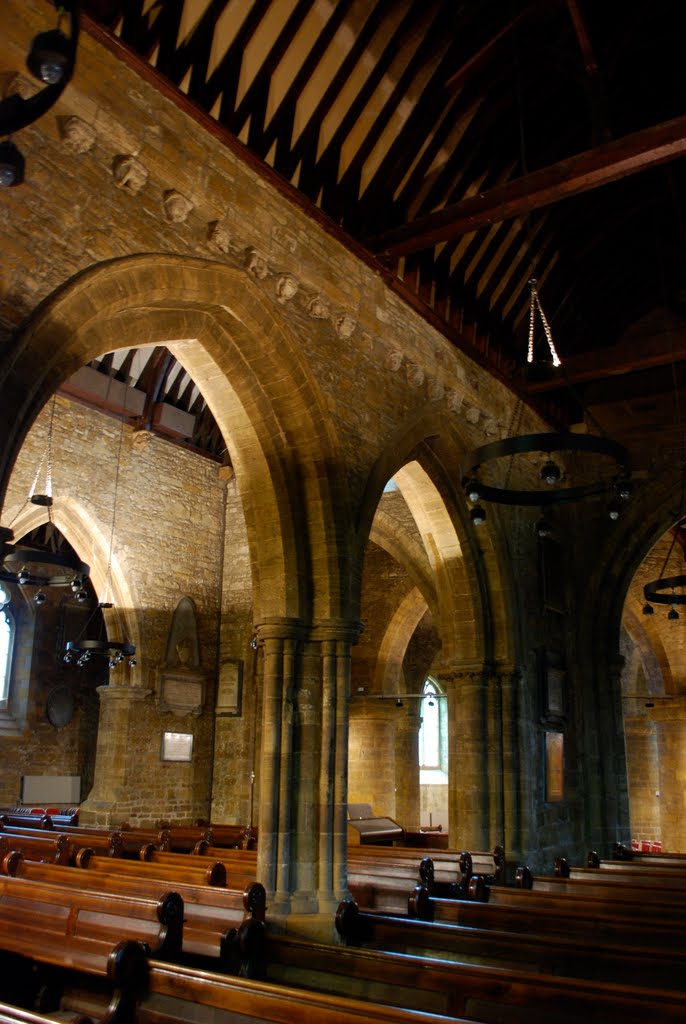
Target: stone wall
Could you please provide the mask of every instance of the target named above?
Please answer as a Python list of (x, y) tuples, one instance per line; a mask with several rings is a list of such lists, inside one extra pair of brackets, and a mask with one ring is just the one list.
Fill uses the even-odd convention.
[[(128, 593), (132, 604), (109, 612), (111, 622), (120, 611), (137, 646), (135, 668), (123, 664), (109, 673), (109, 689), (136, 691), (136, 713), (119, 720), (126, 735), (102, 738), (102, 772), (107, 773), (107, 750), (126, 753), (116, 796), (101, 773), (94, 795), (100, 805), (114, 802), (120, 819), (151, 821), (166, 817), (188, 821), (208, 816), (213, 762), (226, 794), (241, 786), (243, 803), (248, 788), (245, 778), (228, 781), (222, 766), (229, 757), (229, 750), (214, 751), (214, 713), (219, 646), (218, 604), (221, 586), (225, 596), (222, 627), (227, 638), (226, 649), (234, 658), (245, 660), (249, 645), (250, 579), (242, 514), (233, 481), (226, 482), (216, 464), (147, 433), (137, 433), (117, 421), (78, 404), (57, 397), (53, 425), (53, 519), (83, 560), (88, 561), (103, 600), (110, 535), (113, 539), (112, 579), (114, 595)], [(82, 675), (89, 670), (64, 667), (55, 650), (55, 630), (43, 619), (36, 634), (42, 654), (33, 649), (27, 729), (19, 739), (2, 741), (9, 745), (3, 782), (8, 800), (16, 799), (21, 774), (80, 774), (93, 781), (98, 697), (94, 689), (101, 680)], [(204, 705), (191, 714), (165, 710), (159, 700), (173, 613), (182, 597), (191, 597), (196, 609), (201, 668), (205, 678)], [(36, 506), (24, 504), (44, 449), (52, 409), (48, 406), (30, 433), (15, 468), (7, 496), (7, 522), (34, 521)], [(68, 727), (57, 734), (45, 720), (45, 696), (57, 681), (66, 680), (78, 696), (78, 713)], [(190, 765), (160, 761), (162, 731), (191, 732), (194, 738), (194, 758)], [(221, 529), (226, 520), (227, 544), (222, 544)], [(29, 609), (34, 621), (44, 610)], [(100, 700), (108, 700), (110, 695), (100, 690)], [(230, 511), (224, 521), (224, 498)], [(221, 570), (226, 550), (226, 572)], [(117, 504), (113, 507), (116, 480)], [(81, 748), (87, 742), (88, 757)]]

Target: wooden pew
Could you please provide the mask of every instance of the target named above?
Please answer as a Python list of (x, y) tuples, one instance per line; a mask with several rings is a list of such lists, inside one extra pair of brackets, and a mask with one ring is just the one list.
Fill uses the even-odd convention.
[(633, 850), (621, 843), (614, 843), (612, 847), (611, 859), (622, 860), (626, 860), (637, 863), (686, 865), (686, 853), (665, 851), (655, 852), (646, 852)]
[(564, 935), (545, 935), (478, 928), (431, 922), (361, 911), (353, 901), (343, 901), (336, 916), (337, 931), (346, 944), (411, 955), (437, 957), (472, 963), (526, 970), (572, 977), (681, 990), (686, 988), (686, 953), (683, 949), (653, 952), (649, 949), (618, 943), (597, 943)]
[(226, 887), (226, 869), (222, 863), (208, 858), (202, 865), (189, 864), (186, 868), (177, 863), (171, 864), (147, 863), (139, 859), (109, 858), (94, 854), (92, 850), (82, 849), (76, 857), (74, 862), (77, 867), (102, 876), (125, 877), (142, 877), (160, 882), (185, 883), (201, 885)]
[(46, 927), (15, 921), (13, 928), (0, 931), (0, 999), (15, 1003), (20, 1000), (6, 1000), (6, 990), (19, 988), (21, 1000), (35, 1004), (40, 994), (43, 1002), (47, 1002), (49, 992), (55, 1004), (45, 1008), (49, 1014), (58, 1011), (62, 985), (77, 975), (83, 986), (101, 994), (104, 989), (107, 1006), (104, 1018), (108, 1024), (137, 1024), (136, 1011), (147, 982), (148, 966), (145, 948), (140, 942), (128, 940), (118, 942), (70, 937), (52, 932)]
[(76, 825), (78, 821), (78, 810), (67, 813), (50, 813), (42, 811), (38, 814), (33, 814), (29, 808), (0, 809), (0, 820), (9, 824), (18, 824), (33, 828), (58, 829), (64, 826)]
[(563, 880), (588, 881), (600, 888), (604, 886), (629, 885), (639, 888), (643, 891), (671, 893), (674, 899), (681, 899), (686, 892), (686, 874), (672, 869), (658, 870), (639, 865), (623, 864), (611, 869), (605, 870), (599, 867), (580, 867), (572, 866), (563, 858), (557, 858), (555, 862), (555, 877)]
[[(251, 850), (257, 847), (258, 830), (255, 826), (211, 823), (207, 823), (205, 827), (210, 831), (209, 839), (210, 845), (229, 848)], [(198, 822), (199, 827), (204, 823)]]
[[(249, 977), (262, 977), (265, 970), (265, 938), (266, 894), (261, 883), (253, 882), (243, 890), (235, 891), (220, 887), (182, 883), (177, 880), (172, 887), (184, 901), (183, 955), (186, 962), (202, 963), (216, 969)], [(148, 898), (157, 897), (169, 887), (168, 882), (122, 874), (105, 876), (100, 873), (57, 865), (34, 863), (14, 853), (0, 862), (0, 871), (37, 882), (41, 881), (68, 886), (75, 885), (101, 892)]]
[[(123, 852), (123, 845), (120, 833), (97, 830), (92, 833), (85, 833), (78, 829), (67, 829), (57, 832), (50, 830), (33, 829), (16, 826), (1, 825), (0, 830), (0, 838), (5, 837), (14, 843), (15, 848), (22, 848), (22, 844), (32, 843), (36, 850), (41, 843), (47, 848), (50, 842), (60, 844), (60, 851), (67, 860), (73, 860), (79, 849), (87, 847), (93, 849), (106, 856), (121, 856)], [(64, 853), (63, 845), (66, 840), (68, 852)]]
[(442, 889), (441, 895), (449, 896), (456, 885), (461, 896), (469, 886), (469, 879), (475, 875), (481, 876), (487, 885), (506, 885), (507, 864), (503, 848), (497, 846), (492, 853), (473, 852), (455, 849), (433, 850), (428, 855), (426, 850), (408, 847), (370, 846), (349, 846), (348, 851), (348, 862), (351, 869), (361, 861), (369, 863), (395, 857), (420, 862), (428, 856), (433, 864), (435, 891)]
[[(115, 937), (143, 942), (151, 953), (160, 958), (178, 958), (181, 952), (184, 910), (183, 899), (176, 893), (168, 892), (157, 898), (121, 894), (112, 892), (102, 893), (69, 885), (38, 881), (9, 875), (0, 876), (0, 925), (10, 931), (33, 923), (58, 938), (61, 934), (67, 943), (74, 939), (91, 939), (105, 942), (110, 948)], [(72, 869), (72, 884), (77, 882), (79, 874)]]
[[(247, 885), (256, 880), (257, 864), (255, 851), (235, 851), (212, 846), (213, 856), (210, 856), (160, 851), (148, 845), (140, 850), (140, 860), (147, 864), (158, 865), (179, 872), (180, 876), (191, 867), (198, 871), (207, 871), (208, 864), (214, 862), (221, 864), (225, 873), (224, 887), (234, 889), (244, 889)], [(216, 852), (223, 856), (215, 857)]]
[(539, 934), (567, 935), (597, 943), (619, 943), (639, 947), (649, 945), (654, 949), (662, 947), (668, 950), (684, 948), (683, 929), (683, 916), (670, 920), (650, 910), (632, 905), (610, 908), (605, 904), (598, 905), (599, 901), (577, 900), (572, 896), (556, 906), (544, 905), (536, 901), (533, 891), (520, 892), (518, 901), (499, 902), (497, 892), (493, 901), (487, 904), (432, 897), (424, 887), (418, 885), (408, 899), (408, 915), (422, 920), (456, 924), (467, 927)]
[[(283, 985), (256, 981), (173, 967), (159, 961), (151, 961), (147, 994), (140, 1007), (139, 1024), (186, 1024), (191, 1019), (256, 1021), (262, 1024), (375, 1024), (463, 1024), (475, 1024), (472, 1018), (448, 1016), (395, 1007), (339, 995), (334, 996)], [(220, 1015), (222, 1011), (230, 1015), (227, 1019)], [(189, 1019), (189, 1006), (194, 1017)]]
[(583, 887), (576, 886), (564, 891), (552, 891), (544, 888), (520, 889), (512, 887), (493, 887), (490, 891), (489, 905), (523, 907), (527, 909), (549, 909), (563, 917), (568, 914), (585, 913), (592, 915), (608, 915), (626, 920), (627, 934), (631, 931), (638, 933), (643, 921), (657, 918), (660, 922), (670, 926), (683, 923), (684, 909), (682, 905), (662, 901), (657, 898), (646, 900), (642, 893), (636, 893), (634, 889), (588, 894)]
[(36, 835), (8, 833), (0, 830), (0, 856), (4, 856), (13, 850), (21, 850), (34, 859), (50, 863), (65, 864), (69, 863), (71, 852), (67, 838), (59, 834), (44, 834), (36, 830)]
[(404, 1007), (453, 1016), (473, 1016), (487, 1024), (501, 1024), (508, 1021), (557, 1021), (563, 1018), (566, 1024), (608, 1024), (611, 1020), (628, 1024), (643, 1024), (649, 1019), (652, 1024), (682, 1023), (686, 1016), (686, 993), (543, 975), (524, 971), (448, 962), (373, 950), (326, 946), (290, 937), (273, 935), (267, 941), (268, 979), (332, 994), (353, 996), (379, 1002), (401, 1002)]
[(0, 1003), (0, 1024), (94, 1024), (93, 1018), (79, 1013), (65, 1015), (61, 1012), (59, 1017), (52, 1017), (16, 1007), (6, 1003)]
[[(590, 851), (587, 856), (586, 869), (610, 871), (621, 874), (640, 877), (653, 876), (660, 879), (686, 879), (686, 861), (669, 859), (661, 862), (656, 861), (615, 859), (601, 859), (595, 851)], [(645, 853), (644, 857), (654, 856)]]

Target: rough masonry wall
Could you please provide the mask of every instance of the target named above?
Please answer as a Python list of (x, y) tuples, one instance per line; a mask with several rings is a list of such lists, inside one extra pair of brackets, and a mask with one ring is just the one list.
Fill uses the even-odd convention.
[[(152, 821), (165, 817), (188, 821), (208, 816), (212, 774), (218, 647), (218, 604), (224, 551), (221, 540), (225, 483), (216, 464), (144, 432), (137, 433), (112, 418), (58, 397), (53, 424), (54, 520), (81, 557), (102, 575), (112, 527), (114, 485), (118, 456), (120, 461), (116, 508), (114, 512), (113, 581), (125, 581), (132, 605), (118, 610), (125, 614), (137, 646), (135, 669), (120, 666), (110, 672), (110, 687), (132, 686), (143, 696), (125, 725), (127, 736), (104, 738), (115, 750), (121, 741), (133, 753), (117, 803), (122, 817)], [(79, 739), (84, 725), (91, 736), (86, 778), (93, 773), (94, 683), (78, 701), (80, 714), (59, 737), (44, 719), (45, 686), (51, 677), (70, 678), (63, 665), (50, 666), (45, 655), (40, 663), (34, 655), (28, 733), (20, 738), (21, 757), (13, 756), (3, 782), (7, 800), (16, 799), (21, 774), (80, 774)], [(160, 689), (173, 613), (182, 597), (191, 597), (196, 607), (201, 666), (206, 678), (204, 707), (196, 714), (175, 714), (160, 707)], [(245, 625), (250, 599), (250, 582), (242, 514), (234, 483), (227, 533), (225, 587), (233, 596), (225, 605), (223, 625), (233, 658), (243, 658), (250, 645)], [(47, 408), (30, 432), (11, 481), (6, 504), (7, 522), (21, 516), (39, 461), (45, 450), (51, 408)], [(164, 730), (194, 734), (194, 759), (190, 765), (160, 761), (161, 735)], [(81, 669), (70, 669), (76, 693), (84, 686)], [(231, 787), (221, 769), (221, 755), (216, 766), (228, 799)], [(54, 632), (49, 630), (50, 655), (55, 661)], [(103, 801), (108, 783), (101, 779), (99, 798)], [(2, 740), (16, 750), (17, 741)], [(233, 631), (240, 607), (243, 615)]]

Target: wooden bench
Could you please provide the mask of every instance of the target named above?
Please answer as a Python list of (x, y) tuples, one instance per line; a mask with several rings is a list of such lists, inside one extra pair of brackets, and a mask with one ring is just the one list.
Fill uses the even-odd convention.
[(94, 1024), (93, 1019), (80, 1013), (66, 1015), (62, 1013), (57, 1017), (52, 1017), (16, 1007), (0, 1002), (0, 1024)]
[(600, 893), (586, 892), (582, 882), (582, 887), (576, 886), (560, 888), (555, 892), (545, 888), (520, 889), (509, 887), (491, 888), (489, 905), (550, 909), (563, 916), (576, 913), (587, 913), (591, 915), (607, 915), (626, 918), (627, 938), (632, 931), (638, 933), (643, 922), (656, 918), (663, 924), (671, 926), (683, 923), (684, 909), (680, 904), (666, 903), (657, 899), (645, 899), (643, 894), (636, 894), (633, 889), (619, 891), (614, 889)]
[(68, 839), (60, 834), (44, 834), (36, 830), (36, 834), (32, 835), (21, 833), (15, 834), (0, 830), (0, 857), (5, 856), (13, 850), (20, 850), (33, 859), (51, 863), (68, 864), (71, 854)]
[(588, 880), (603, 885), (630, 884), (639, 887), (643, 890), (664, 890), (675, 894), (686, 893), (686, 873), (671, 868), (661, 869), (653, 869), (644, 866), (621, 863), (606, 869), (599, 867), (580, 867), (569, 865), (565, 858), (557, 858), (554, 865), (555, 877), (567, 880)]
[(489, 928), (503, 931), (572, 936), (596, 943), (619, 943), (639, 947), (647, 945), (669, 949), (683, 948), (683, 916), (667, 921), (658, 913), (634, 905), (610, 907), (603, 901), (577, 900), (569, 895), (555, 905), (545, 905), (537, 901), (532, 891), (520, 892), (518, 901), (500, 902), (497, 893), (489, 904), (443, 899), (431, 896), (424, 887), (418, 886), (408, 898), (408, 915), (423, 920), (457, 924), (464, 927)]
[[(224, 871), (224, 887), (232, 889), (244, 889), (247, 885), (256, 880), (257, 866), (256, 856), (253, 851), (247, 851), (248, 857), (241, 856), (245, 852), (212, 847), (212, 856), (160, 851), (145, 845), (139, 855), (141, 861), (147, 864), (156, 865), (178, 872), (180, 877), (186, 874), (189, 868), (202, 872), (207, 872), (209, 863), (219, 863)], [(230, 856), (235, 853), (242, 854), (238, 857)], [(216, 853), (223, 854), (216, 858)]]
[(51, 842), (59, 844), (61, 860), (58, 862), (73, 860), (79, 849), (87, 847), (96, 850), (106, 856), (120, 856), (124, 853), (122, 839), (120, 833), (98, 830), (91, 833), (83, 832), (79, 829), (68, 828), (58, 832), (50, 830), (33, 829), (16, 826), (1, 825), (0, 830), (0, 838), (4, 837), (17, 848), (22, 848), (30, 842), (37, 851), (41, 844), (47, 849)]
[(190, 884), (226, 887), (227, 874), (224, 865), (220, 862), (209, 859), (199, 866), (191, 864), (185, 867), (176, 863), (172, 864), (148, 863), (138, 859), (110, 858), (97, 855), (91, 849), (83, 848), (77, 855), (74, 862), (77, 867), (99, 875), (119, 877), (139, 877), (151, 879), (160, 882), (185, 882)]
[(72, 868), (71, 885), (46, 882), (8, 875), (0, 876), (0, 923), (10, 931), (32, 924), (66, 940), (87, 938), (106, 942), (111, 947), (113, 936), (143, 942), (150, 953), (160, 958), (178, 958), (181, 952), (184, 911), (183, 899), (175, 892), (166, 892), (158, 898), (129, 895), (114, 892), (102, 893), (75, 887), (79, 874)]
[(43, 1008), (48, 1014), (59, 1010), (62, 987), (77, 975), (83, 987), (94, 989), (102, 999), (103, 987), (107, 1006), (103, 1017), (107, 1024), (137, 1024), (137, 1008), (147, 984), (148, 966), (145, 948), (140, 942), (133, 940), (114, 941), (67, 937), (46, 927), (46, 920), (39, 926), (14, 920), (13, 928), (3, 928), (0, 934), (0, 998), (6, 997), (7, 989), (14, 985), (22, 1000), (35, 1004), (40, 994), (42, 1003), (53, 1002)]
[[(473, 1019), (428, 1013), (420, 1010), (410, 1010), (340, 995), (331, 995), (268, 982), (262, 982), (173, 967), (161, 962), (151, 961), (146, 997), (140, 1007), (139, 1024), (186, 1024), (190, 1020), (227, 1020), (253, 1021), (265, 1024), (358, 1024), (474, 1024)], [(220, 1015), (222, 1011), (229, 1015), (226, 1019)]]
[(454, 1016), (476, 1017), (480, 1021), (496, 1024), (513, 1021), (555, 1022), (562, 1019), (568, 1024), (603, 1024), (614, 1021), (624, 1024), (644, 1024), (648, 1018), (653, 1024), (682, 1023), (686, 1018), (686, 993), (647, 989), (634, 986), (555, 977), (522, 971), (433, 960), (373, 950), (326, 946), (294, 938), (274, 935), (268, 939), (269, 979), (310, 989), (382, 1002), (402, 1003), (407, 1008)]
[(7, 824), (22, 824), (26, 823), (27, 827), (52, 828), (59, 828), (63, 826), (74, 825), (78, 823), (78, 810), (66, 813), (62, 813), (42, 810), (36, 814), (29, 808), (0, 809), (0, 821), (7, 819)]
[(620, 843), (614, 843), (612, 847), (611, 859), (622, 860), (626, 860), (638, 863), (657, 864), (677, 864), (686, 865), (686, 853), (663, 851), (644, 852), (631, 849), (625, 845)]
[(460, 896), (468, 889), (470, 878), (475, 875), (481, 876), (487, 885), (502, 885), (506, 883), (507, 863), (503, 847), (496, 847), (492, 853), (476, 852), (455, 849), (433, 850), (427, 855), (426, 850), (408, 847), (369, 846), (349, 846), (348, 851), (349, 870), (361, 862), (370, 863), (395, 858), (420, 862), (429, 856), (433, 864), (435, 891), (442, 889), (441, 895), (449, 896), (456, 885)]
[(683, 949), (658, 952), (625, 944), (595, 943), (586, 938), (579, 939), (564, 935), (544, 935), (460, 926), (361, 911), (353, 901), (343, 901), (336, 916), (336, 929), (347, 944), (412, 955), (444, 958), (477, 964), (520, 969), (564, 976), (681, 990), (686, 988), (686, 954)]
[(198, 821), (198, 826), (208, 828), (211, 834), (211, 844), (216, 846), (245, 849), (256, 849), (258, 840), (258, 830), (256, 826), (250, 825), (240, 825), (216, 823)]
[[(635, 875), (639, 877), (652, 874), (659, 878), (686, 878), (686, 861), (672, 859), (661, 861), (613, 859), (615, 858), (603, 859), (594, 851), (589, 851), (586, 862), (587, 868), (623, 873), (629, 875)], [(652, 857), (652, 854), (644, 854), (643, 857)]]
[[(184, 901), (183, 954), (186, 962), (199, 962), (219, 970), (251, 977), (262, 977), (265, 969), (265, 938), (266, 894), (261, 883), (253, 882), (240, 891), (211, 886), (182, 883), (177, 880), (173, 884), (174, 890)], [(15, 853), (0, 862), (0, 870), (18, 877), (68, 886), (75, 885), (101, 892), (155, 899), (168, 888), (169, 883), (133, 875), (119, 874), (109, 875), (57, 865), (34, 863)]]

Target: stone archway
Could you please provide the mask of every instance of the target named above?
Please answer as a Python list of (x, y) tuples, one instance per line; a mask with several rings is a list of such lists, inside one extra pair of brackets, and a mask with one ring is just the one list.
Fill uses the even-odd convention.
[(236, 473), (241, 476), (254, 571), (255, 617), (259, 622), (277, 616), (324, 621), (341, 615), (341, 602), (348, 602), (345, 566), (349, 559), (343, 515), (329, 515), (332, 509), (348, 507), (344, 485), (336, 476), (336, 440), (315, 381), (301, 356), (296, 340), (243, 273), (209, 261), (164, 255), (118, 259), (80, 274), (40, 306), (18, 338), (12, 356), (0, 369), (0, 398), (9, 424), (0, 453), (0, 486), (6, 486), (7, 475), (29, 427), (57, 385), (98, 354), (121, 347), (123, 338), (142, 344), (167, 344), (197, 381), (230, 447)]
[[(344, 887), (344, 791), (347, 750), (347, 653), (356, 629), (351, 619), (351, 518), (336, 436), (314, 376), (301, 354), (296, 339), (244, 273), (208, 261), (164, 255), (145, 256), (116, 260), (79, 275), (39, 308), (17, 340), (11, 364), (3, 364), (0, 399), (10, 424), (0, 456), (3, 485), (29, 427), (56, 386), (93, 357), (126, 344), (166, 345), (181, 361), (203, 393), (226, 440), (241, 489), (252, 565), (254, 621), (257, 641), (263, 652), (258, 872), (272, 898), (273, 913), (288, 913), (295, 892), (300, 911), (336, 906)], [(295, 743), (294, 695), (299, 697), (300, 717), (310, 715), (301, 675), (300, 648), (307, 641), (315, 646), (322, 689), (316, 687), (315, 711), (322, 721), (300, 729), (305, 739)], [(135, 718), (135, 709), (112, 690), (113, 715), (124, 724), (115, 732), (127, 736), (125, 720)], [(119, 761), (126, 757), (126, 743), (109, 752)], [(312, 820), (318, 820), (318, 843), (312, 839)], [(318, 759), (319, 770), (312, 770), (312, 758)]]

